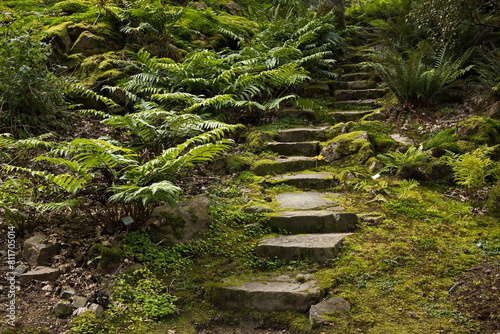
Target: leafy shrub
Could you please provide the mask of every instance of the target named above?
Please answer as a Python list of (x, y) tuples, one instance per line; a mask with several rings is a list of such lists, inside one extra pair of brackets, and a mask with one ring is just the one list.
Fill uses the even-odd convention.
[(61, 119), (57, 120), (58, 106), (63, 105), (63, 84), (46, 65), (50, 54), (50, 47), (25, 30), (14, 31), (18, 28), (15, 24), (0, 35), (0, 131), (13, 133), (38, 134), (47, 129), (50, 123), (53, 130), (55, 124), (61, 124)]
[(412, 145), (403, 153), (399, 151), (390, 152), (382, 155), (378, 155), (376, 158), (385, 164), (384, 170), (392, 171), (403, 178), (409, 178), (416, 177), (418, 169), (428, 162), (431, 157), (430, 151), (424, 151), (422, 144), (418, 148)]
[(118, 280), (112, 289), (114, 300), (127, 304), (134, 308), (141, 315), (148, 319), (157, 320), (164, 318), (174, 313), (176, 309), (175, 302), (178, 298), (172, 295), (167, 292), (165, 283), (156, 278), (154, 274), (147, 269), (139, 269), (129, 276), (126, 276)]
[(471, 152), (462, 155), (454, 154), (450, 155), (446, 161), (453, 168), (453, 177), (458, 184), (464, 186), (470, 190), (476, 190), (487, 185), (488, 177), (494, 174), (499, 174), (500, 166), (497, 162), (492, 161), (488, 156), (498, 147), (496, 146), (493, 147), (483, 146)]
[(89, 311), (83, 313), (77, 317), (72, 319), (70, 327), (71, 333), (78, 334), (91, 334), (98, 333), (99, 326), (97, 322), (97, 318), (95, 314)]
[(366, 67), (374, 69), (398, 100), (401, 107), (412, 109), (427, 106), (450, 91), (453, 83), (461, 76), (473, 67), (471, 66), (464, 67), (465, 63), (474, 50), (470, 49), (457, 58), (453, 56), (446, 45), (436, 50), (431, 49), (431, 46), (422, 42), (416, 50), (409, 50), (403, 54), (393, 45), (379, 51), (370, 50), (369, 55), (373, 61), (361, 63)]

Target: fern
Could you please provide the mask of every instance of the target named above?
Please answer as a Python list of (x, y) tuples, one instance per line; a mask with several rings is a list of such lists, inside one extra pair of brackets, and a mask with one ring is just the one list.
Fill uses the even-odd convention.
[(147, 186), (124, 185), (110, 188), (110, 190), (114, 193), (109, 199), (110, 202), (121, 202), (125, 203), (136, 202), (140, 202), (145, 208), (148, 204), (163, 201), (167, 202), (171, 206), (175, 206), (177, 197), (181, 191), (181, 189), (168, 181), (160, 181)]
[(383, 171), (390, 171), (406, 179), (416, 176), (416, 172), (420, 167), (424, 166), (431, 157), (430, 151), (423, 151), (423, 146), (422, 144), (417, 147), (411, 145), (404, 153), (399, 151), (392, 152), (382, 155), (377, 155), (378, 160), (385, 164)]

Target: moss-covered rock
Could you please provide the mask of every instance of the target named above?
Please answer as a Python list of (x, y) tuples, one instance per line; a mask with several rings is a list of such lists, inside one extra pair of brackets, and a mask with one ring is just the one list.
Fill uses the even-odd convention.
[(374, 155), (374, 146), (370, 143), (368, 133), (364, 131), (356, 131), (344, 134), (338, 136), (326, 143), (320, 153), (326, 161), (331, 162), (342, 159), (343, 160), (348, 160), (353, 163), (365, 163), (368, 159)]
[(438, 148), (456, 153), (464, 153), (472, 151), (482, 145), (492, 146), (500, 143), (500, 122), (493, 119), (478, 116), (474, 116), (457, 124), (456, 128), (449, 128), (439, 133), (426, 144), (426, 148)]
[(247, 135), (246, 142), (246, 148), (250, 151), (254, 153), (259, 153), (265, 150), (266, 146), (268, 142), (273, 140), (276, 136), (275, 132), (267, 131), (262, 131), (259, 130), (251, 132)]
[(174, 244), (180, 242), (186, 242), (190, 240), (198, 233), (206, 231), (211, 223), (211, 219), (209, 213), (210, 201), (207, 195), (203, 194), (184, 200), (178, 203), (178, 207), (174, 208), (167, 206), (163, 206), (155, 208), (152, 213), (147, 222), (147, 226), (149, 230), (149, 235), (151, 240), (156, 243), (161, 242), (168, 244)]
[(457, 140), (463, 140), (470, 141), (481, 145), (485, 144), (490, 145), (495, 145), (500, 143), (500, 122), (492, 119), (478, 116), (475, 116), (459, 123), (458, 124), (456, 130)]
[(124, 258), (124, 252), (119, 245), (106, 246), (102, 244), (94, 244), (90, 249), (88, 253), (88, 261), (91, 263), (95, 263), (97, 268), (100, 272), (107, 273), (112, 273), (118, 269), (121, 263)]
[(51, 27), (46, 30), (47, 37), (45, 39), (51, 42), (56, 53), (59, 54), (65, 54), (70, 50), (72, 42), (71, 38), (69, 34), (68, 27), (70, 24), (69, 22), (65, 22)]
[(105, 38), (94, 34), (89, 31), (83, 31), (73, 45), (71, 49), (71, 53), (81, 53), (88, 56), (98, 54), (105, 53), (108, 49), (107, 43)]

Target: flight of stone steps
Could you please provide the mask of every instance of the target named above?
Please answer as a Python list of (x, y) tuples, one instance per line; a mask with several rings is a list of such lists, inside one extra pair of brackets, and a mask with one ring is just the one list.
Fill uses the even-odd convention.
[[(325, 132), (326, 128), (297, 128), (280, 131), (277, 142), (268, 142), (267, 149), (281, 154), (280, 158), (269, 159), (268, 165), (253, 170), (258, 174), (280, 173), (280, 175), (269, 177), (264, 181), (270, 184), (289, 184), (305, 191), (299, 192), (278, 194), (275, 199), (279, 204), (279, 210), (266, 214), (266, 225), (277, 234), (286, 230), (286, 234), (260, 240), (256, 252), (259, 257), (286, 261), (299, 260), (320, 263), (334, 259), (338, 254), (344, 238), (357, 228), (358, 218), (356, 214), (345, 211), (338, 203), (341, 194), (328, 192), (328, 189), (336, 185), (334, 178), (330, 173), (318, 172), (303, 172), (318, 167), (319, 142), (326, 140)], [(302, 274), (298, 276), (261, 274), (261, 276), (231, 280), (217, 286), (214, 300), (218, 306), (228, 309), (251, 309), (267, 312), (290, 310), (306, 312), (320, 302), (326, 293), (326, 288), (319, 285), (315, 280), (313, 274)]]
[(303, 97), (313, 98), (317, 97), (324, 98), (327, 96), (333, 97), (333, 101), (326, 104), (333, 119), (336, 123), (342, 122), (358, 121), (369, 116), (374, 120), (382, 117), (380, 111), (382, 105), (379, 100), (389, 91), (385, 88), (381, 88), (378, 80), (375, 74), (361, 70), (357, 64), (363, 60), (355, 53), (343, 60), (339, 70), (342, 73), (337, 80), (323, 79), (311, 84), (304, 88)]

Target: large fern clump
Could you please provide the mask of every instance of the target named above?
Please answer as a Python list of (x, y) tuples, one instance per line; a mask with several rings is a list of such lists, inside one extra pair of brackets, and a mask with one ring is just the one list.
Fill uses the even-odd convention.
[(394, 45), (378, 50), (370, 50), (369, 55), (373, 61), (364, 62), (363, 66), (373, 68), (396, 97), (400, 105), (411, 108), (425, 107), (439, 98), (445, 96), (458, 78), (471, 69), (472, 65), (466, 66), (466, 62), (472, 53), (472, 48), (455, 58), (446, 45), (434, 50), (428, 43), (421, 43), (417, 49), (401, 53)]

